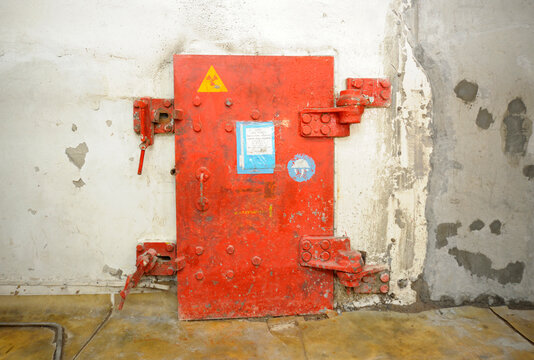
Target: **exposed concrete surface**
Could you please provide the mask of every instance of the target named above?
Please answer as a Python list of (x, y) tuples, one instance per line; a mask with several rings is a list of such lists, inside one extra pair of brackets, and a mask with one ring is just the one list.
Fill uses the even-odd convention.
[[(286, 317), (254, 320), (241, 319), (214, 321), (178, 321), (177, 316), (177, 296), (161, 294), (132, 294), (121, 312), (115, 311), (109, 316), (110, 296), (33, 296), (0, 298), (0, 321), (17, 318), (23, 321), (54, 321), (62, 324), (66, 332), (64, 359), (303, 359), (510, 359), (534, 359), (534, 346), (489, 309), (464, 307), (427, 311), (409, 314), (366, 310), (339, 314), (331, 312), (327, 318)], [(18, 347), (11, 350), (25, 351), (25, 359), (46, 359), (50, 353), (50, 335), (47, 339), (22, 337), (17, 331), (0, 333), (0, 351), (7, 350), (16, 343)], [(515, 311), (516, 318), (527, 316), (525, 311)], [(511, 315), (510, 310), (498, 308), (506, 316)], [(23, 345), (18, 340), (25, 340)]]
[[(524, 168), (534, 164), (534, 142), (531, 137), (534, 105), (534, 46), (533, 38), (534, 18), (534, 3), (530, 1), (439, 1), (418, 1), (412, 9), (411, 43), (416, 47), (416, 56), (430, 79), (433, 95), (433, 139), (432, 168), (426, 214), (428, 222), (428, 248), (424, 276), (431, 300), (444, 300), (459, 303), (478, 300), (491, 302), (497, 299), (534, 302), (534, 185)], [(471, 224), (449, 230), (450, 224)]]

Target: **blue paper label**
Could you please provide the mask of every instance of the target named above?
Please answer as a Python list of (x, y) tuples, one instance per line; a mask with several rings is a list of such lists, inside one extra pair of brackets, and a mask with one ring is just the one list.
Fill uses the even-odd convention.
[(273, 122), (236, 122), (237, 159), (237, 174), (265, 174), (274, 172), (275, 162), (275, 153), (274, 126)]

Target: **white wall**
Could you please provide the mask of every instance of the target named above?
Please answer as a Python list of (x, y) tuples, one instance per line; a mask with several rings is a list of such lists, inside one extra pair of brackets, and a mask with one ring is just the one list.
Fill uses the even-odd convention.
[[(132, 130), (132, 100), (139, 96), (173, 97), (172, 54), (334, 55), (336, 91), (343, 90), (345, 77), (390, 77), (395, 91), (392, 109), (367, 110), (360, 125), (353, 125), (351, 138), (336, 140), (336, 223), (338, 235), (349, 234), (355, 247), (367, 251), (371, 260), (391, 263), (392, 285), (398, 303), (414, 302), (415, 294), (410, 287), (397, 287), (397, 280), (414, 281), (421, 272), (426, 248), (426, 222), (424, 217), (431, 145), (429, 138), (430, 117), (426, 107), (431, 97), (429, 83), (414, 59), (406, 38), (407, 28), (398, 16), (405, 10), (394, 1), (265, 1), (110, 1), (94, 2), (52, 1), (3, 1), (0, 5), (0, 77), (2, 81), (0, 101), (1, 163), (0, 258), (0, 290), (4, 293), (65, 293), (109, 291), (122, 282), (110, 274), (110, 268), (130, 272), (134, 270), (134, 251), (137, 242), (152, 239), (175, 241), (174, 179), (168, 172), (173, 166), (173, 137), (159, 135), (153, 147), (147, 151), (143, 176), (136, 175), (139, 139)], [(65, 152), (84, 143), (88, 149), (83, 166), (78, 169)], [(80, 178), (86, 185), (73, 184)]]

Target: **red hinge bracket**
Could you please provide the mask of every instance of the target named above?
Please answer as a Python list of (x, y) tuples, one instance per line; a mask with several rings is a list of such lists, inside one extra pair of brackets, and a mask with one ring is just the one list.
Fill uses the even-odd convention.
[(136, 252), (136, 271), (127, 277), (124, 288), (120, 293), (121, 301), (117, 309), (121, 310), (128, 295), (131, 289), (136, 287), (143, 276), (172, 275), (181, 270), (185, 267), (185, 258), (182, 256), (177, 256), (175, 244), (162, 242), (147, 242), (137, 245)]
[(350, 249), (350, 239), (346, 237), (312, 236), (303, 236), (300, 241), (299, 261), (300, 265), (313, 268), (331, 270), (335, 272), (341, 284), (348, 288), (353, 288), (355, 293), (378, 293), (386, 294), (389, 290), (389, 271), (386, 265), (366, 265), (364, 254), (358, 251)]
[(182, 110), (174, 108), (174, 103), (172, 99), (156, 99), (148, 97), (144, 97), (134, 101), (133, 110), (133, 123), (134, 131), (141, 135), (141, 143), (139, 146), (141, 150), (139, 165), (137, 174), (141, 175), (143, 166), (145, 151), (148, 147), (154, 143), (154, 135), (161, 133), (170, 133), (174, 132), (174, 126), (175, 120), (181, 120), (183, 114)]
[(345, 137), (350, 135), (350, 124), (359, 123), (362, 115), (366, 107), (388, 107), (391, 102), (391, 84), (388, 79), (360, 78), (347, 78), (347, 90), (341, 91), (335, 107), (325, 108), (305, 108), (300, 113), (300, 134), (304, 137)]

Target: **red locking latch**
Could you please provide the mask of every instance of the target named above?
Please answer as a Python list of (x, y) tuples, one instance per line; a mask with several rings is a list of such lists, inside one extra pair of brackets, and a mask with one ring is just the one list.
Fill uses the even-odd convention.
[(384, 265), (366, 265), (364, 253), (351, 249), (350, 244), (350, 239), (346, 237), (303, 236), (300, 241), (300, 251), (299, 258), (300, 265), (308, 267), (335, 271), (334, 272), (339, 279), (340, 283), (346, 287), (349, 292), (352, 287), (355, 293), (367, 294), (372, 293), (386, 294), (389, 290), (389, 269)]
[(174, 104), (172, 99), (155, 99), (148, 97), (144, 97), (135, 101), (134, 102), (133, 117), (134, 131), (141, 135), (141, 143), (139, 146), (141, 151), (138, 170), (138, 174), (141, 175), (144, 161), (145, 151), (148, 147), (154, 143), (154, 135), (160, 133), (170, 133), (174, 132), (174, 124), (175, 120), (181, 120), (183, 112), (179, 109), (174, 109)]
[(347, 78), (347, 90), (341, 91), (335, 107), (327, 108), (305, 108), (300, 113), (300, 134), (304, 137), (345, 137), (350, 135), (350, 124), (359, 123), (362, 115), (366, 107), (388, 107), (391, 102), (391, 85), (388, 79), (354, 78)]
[(146, 242), (137, 246), (136, 251), (136, 271), (127, 277), (124, 289), (120, 293), (121, 301), (117, 309), (121, 310), (128, 295), (131, 289), (136, 287), (143, 276), (172, 275), (181, 270), (185, 267), (185, 257), (176, 255), (176, 247), (173, 243), (155, 242)]

